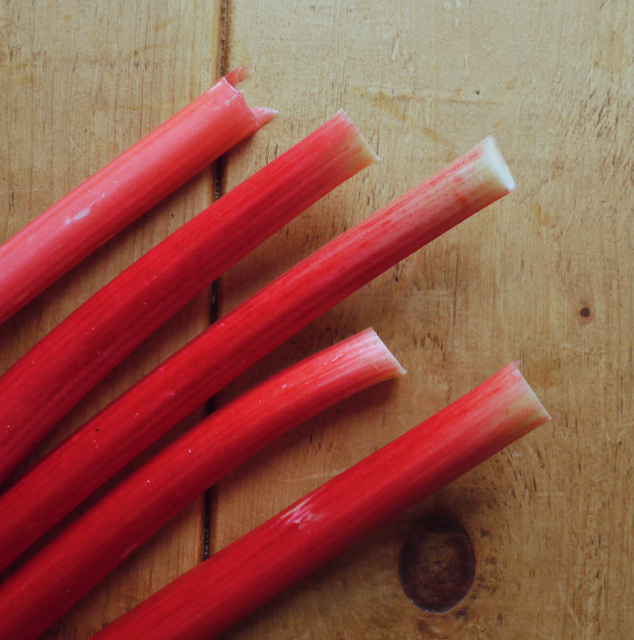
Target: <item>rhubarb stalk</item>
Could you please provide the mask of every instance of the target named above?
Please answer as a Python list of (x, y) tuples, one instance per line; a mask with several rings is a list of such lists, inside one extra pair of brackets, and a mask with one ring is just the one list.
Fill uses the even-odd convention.
[(209, 640), (346, 550), (373, 530), (440, 489), (527, 433), (551, 419), (515, 366), (511, 364), (484, 383), (420, 425), (317, 489), (270, 520), (182, 576), (94, 636), (93, 640), (136, 640), (141, 637), (156, 640)]
[(493, 139), (488, 139), (444, 169), (315, 252), (213, 325), (136, 384), (65, 441), (0, 499), (0, 513), (7, 514), (0, 522), (0, 566), (4, 566), (148, 446), (241, 373), (291, 336), (347, 296), (408, 255), (480, 209), (512, 191), (514, 183)]
[(330, 121), (195, 217), (132, 265), (82, 305), (32, 349), (0, 378), (0, 483), (81, 398), (139, 344), (205, 287), (276, 231), (337, 186), (377, 159), (346, 113), (340, 111)]
[(97, 248), (172, 192), (237, 143), (266, 123), (268, 110), (258, 108), (251, 110), (235, 86), (249, 68), (240, 67), (216, 84), (198, 98), (57, 202), (0, 247), (0, 324)]
[(266, 381), (214, 413), (130, 476), (76, 521), (0, 587), (0, 637), (24, 640), (36, 637), (59, 617), (148, 538), (197, 496), (255, 453), (297, 425), (337, 402), (374, 384), (404, 374), (404, 370), (371, 328), (311, 357)]

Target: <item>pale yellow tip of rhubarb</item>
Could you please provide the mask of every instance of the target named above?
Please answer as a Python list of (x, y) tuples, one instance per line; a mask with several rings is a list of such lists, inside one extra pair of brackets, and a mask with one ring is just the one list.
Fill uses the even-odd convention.
[(524, 435), (536, 428), (552, 420), (550, 415), (535, 393), (520, 372), (516, 362), (513, 362), (505, 368), (515, 380), (515, 392), (516, 396), (513, 402), (509, 403), (508, 408), (511, 414), (518, 416), (514, 430), (516, 434)]
[(238, 67), (234, 70), (225, 76), (225, 80), (235, 88), (239, 83), (252, 73), (254, 68), (252, 64), (246, 64)]
[(400, 363), (383, 342), (373, 328), (369, 328), (361, 333), (373, 342), (373, 346), (374, 358), (382, 363), (385, 368), (389, 371), (390, 377), (400, 377), (405, 375), (407, 371)]
[(507, 193), (514, 191), (516, 187), (515, 181), (494, 137), (489, 135), (482, 143), (483, 149), (483, 158), (486, 162), (491, 175), (491, 179), (499, 181), (499, 186)]
[(365, 167), (369, 166), (381, 160), (381, 159), (371, 147), (362, 133), (348, 115), (343, 109), (339, 109), (335, 115), (335, 117), (339, 116), (345, 118), (353, 127), (356, 133), (356, 137), (360, 146), (362, 147), (362, 152), (366, 159)]
[(255, 107), (251, 110), (255, 118), (258, 129), (265, 125), (273, 119), (279, 112), (275, 110), (263, 107)]

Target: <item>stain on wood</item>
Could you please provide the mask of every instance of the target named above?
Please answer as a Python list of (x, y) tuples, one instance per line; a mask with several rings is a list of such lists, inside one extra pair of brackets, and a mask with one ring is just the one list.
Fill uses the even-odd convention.
[[(416, 527), (404, 543), (399, 556), (399, 578), (405, 594), (411, 602), (424, 611), (431, 613), (444, 613), (457, 606), (466, 596), (474, 581), (476, 568), (476, 559), (472, 544), (464, 530), (451, 520), (444, 518), (428, 518)], [(495, 556), (489, 556), (485, 560), (486, 564), (497, 565)], [(463, 618), (466, 614), (467, 608), (462, 608), (454, 614)]]

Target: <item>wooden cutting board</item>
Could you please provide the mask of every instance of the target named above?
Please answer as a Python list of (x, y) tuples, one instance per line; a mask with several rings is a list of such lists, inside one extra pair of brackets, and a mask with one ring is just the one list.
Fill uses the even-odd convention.
[[(498, 638), (597, 639), (634, 637), (634, 510), (630, 498), (634, 452), (634, 272), (633, 171), (629, 156), (634, 140), (634, 11), (626, 0), (510, 3), (499, 0), (354, 1), (346, 0), (51, 1), (30, 4), (9, 0), (0, 7), (0, 240), (8, 238), (48, 206), (210, 86), (224, 70), (252, 61), (257, 72), (241, 85), (248, 102), (280, 110), (278, 118), (86, 260), (0, 327), (0, 373), (99, 288), (192, 216), (316, 128), (341, 107), (351, 116), (383, 159), (321, 201), (219, 280), (216, 313), (222, 316), (297, 261), (493, 133), (497, 138), (518, 183), (516, 193), (464, 223), (334, 308), (233, 383), (214, 402), (219, 405), (279, 369), (371, 325), (410, 372), (404, 379), (361, 394), (314, 418), (242, 466), (163, 529), (41, 637), (83, 640), (204, 558), (205, 540), (213, 553), (319, 485), (431, 415), (515, 359), (554, 420), (395, 521), (222, 636), (224, 640), (251, 639)], [(464, 528), (476, 549), (475, 584), (462, 604), (444, 614), (423, 613), (408, 601), (398, 584), (397, 559), (402, 544), (416, 524), (428, 514), (448, 516)], [(206, 291), (135, 351), (66, 418), (30, 463), (209, 324), (212, 294)], [(179, 430), (201, 418), (203, 408)]]

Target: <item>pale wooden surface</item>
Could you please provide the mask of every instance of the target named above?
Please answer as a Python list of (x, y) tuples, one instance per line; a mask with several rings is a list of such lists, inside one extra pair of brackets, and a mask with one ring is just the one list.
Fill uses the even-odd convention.
[[(0, 150), (1, 200), (0, 239), (7, 238), (75, 186), (195, 98), (219, 77), (219, 0), (137, 2), (86, 0), (28, 3), (3, 1), (0, 16)], [(106, 245), (0, 327), (0, 372), (7, 368), (74, 309), (118, 273), (211, 202), (213, 194), (212, 172), (208, 170)], [(43, 637), (48, 638), (85, 638), (200, 561), (203, 556), (203, 502), (201, 498), (102, 583)], [(204, 293), (141, 346), (71, 413), (39, 451), (47, 450), (209, 324), (210, 295)]]
[[(279, 117), (220, 164), (223, 193), (344, 107), (384, 160), (326, 198), (220, 279), (221, 315), (307, 254), (475, 144), (488, 133), (496, 135), (517, 180), (517, 192), (416, 254), (307, 328), (221, 394), (220, 401), (302, 357), (372, 324), (410, 372), (403, 380), (363, 394), (310, 421), (232, 474), (213, 491), (211, 544), (216, 551), (318, 485), (446, 405), (515, 358), (555, 420), (385, 528), (224, 635), (223, 639), (498, 638), (634, 638), (634, 508), (631, 503), (634, 414), (632, 403), (634, 327), (632, 187), (634, 12), (626, 0), (565, 0), (555, 3), (510, 3), (499, 0), (354, 1), (350, 0), (227, 0), (224, 23), (221, 2), (92, 2), (4, 5), (0, 28), (2, 77), (2, 230), (7, 236), (213, 81), (223, 58), (227, 70), (241, 62), (255, 62), (258, 73), (242, 85), (249, 103), (280, 109)], [(211, 199), (210, 172), (112, 242), (0, 328), (0, 367), (5, 368), (81, 301)], [(423, 614), (407, 601), (397, 582), (396, 560), (403, 539), (425, 513), (444, 513), (462, 524), (475, 544), (478, 566), (475, 585), (464, 604), (444, 615)], [(115, 574), (80, 603), (46, 638), (83, 638), (201, 558), (201, 504), (161, 532)], [(62, 426), (55, 438), (69, 431), (206, 324), (204, 297), (132, 355)]]

